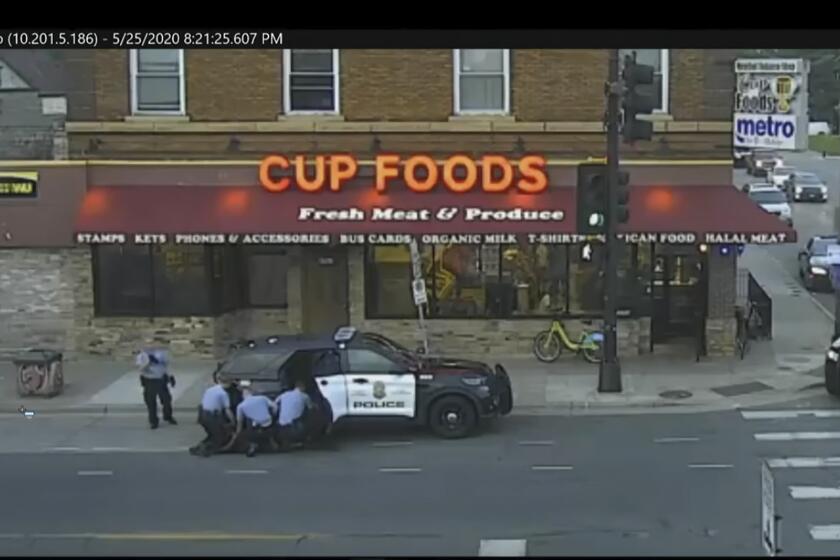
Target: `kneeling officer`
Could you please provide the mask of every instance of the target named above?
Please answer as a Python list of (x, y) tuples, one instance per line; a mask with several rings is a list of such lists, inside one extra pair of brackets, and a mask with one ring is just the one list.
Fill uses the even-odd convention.
[(206, 437), (198, 447), (199, 452), (205, 456), (218, 452), (229, 442), (235, 421), (232, 411), (230, 397), (228, 393), (231, 383), (219, 381), (204, 392), (199, 410), (198, 422), (205, 429)]
[(243, 400), (236, 408), (237, 430), (229, 446), (234, 445), (241, 436), (247, 446), (246, 454), (249, 458), (255, 455), (261, 444), (269, 443), (276, 409), (274, 403), (266, 396), (254, 394), (252, 390), (246, 387), (243, 391)]

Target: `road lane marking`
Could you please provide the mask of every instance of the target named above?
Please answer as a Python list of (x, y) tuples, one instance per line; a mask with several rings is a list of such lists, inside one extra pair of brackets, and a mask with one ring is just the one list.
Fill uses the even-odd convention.
[(780, 419), (793, 419), (802, 416), (813, 416), (816, 418), (827, 418), (840, 417), (840, 410), (815, 410), (771, 410), (749, 411), (741, 411), (742, 419), (749, 420)]
[(527, 440), (523, 441), (519, 441), (518, 444), (522, 446), (549, 446), (554, 445), (555, 442), (552, 440)]
[(560, 465), (535, 465), (531, 467), (531, 470), (536, 471), (569, 471), (573, 470), (574, 466)]
[(522, 557), (526, 556), (527, 544), (527, 540), (501, 540), (481, 539), (478, 556), (503, 557)]
[(421, 468), (413, 467), (384, 467), (382, 468), (378, 468), (379, 472), (386, 473), (415, 473), (423, 471)]
[(840, 498), (840, 487), (828, 487), (806, 486), (790, 486), (789, 488), (791, 497), (794, 499), (836, 499)]
[(76, 472), (78, 476), (109, 476), (113, 475), (113, 471), (107, 470), (81, 470)]
[(701, 439), (698, 437), (666, 437), (654, 439), (654, 443), (673, 443), (696, 442)]
[(62, 533), (0, 534), (0, 539), (54, 539), (59, 540), (63, 539), (74, 540), (78, 539), (109, 540), (188, 541), (223, 540), (255, 540), (278, 541), (296, 541), (305, 538), (309, 539), (326, 537), (328, 535), (318, 534), (274, 534), (222, 533), (202, 532), (188, 533)]
[(384, 441), (380, 442), (373, 442), (372, 445), (374, 447), (389, 447), (408, 446), (413, 445), (414, 441)]
[(775, 433), (759, 433), (753, 435), (757, 441), (802, 441), (827, 440), (840, 439), (840, 432), (777, 432)]
[(132, 448), (120, 447), (92, 447), (92, 452), (113, 452), (130, 451)]
[(79, 451), (82, 449), (79, 447), (53, 447), (48, 449), (48, 451), (66, 452), (73, 451)]
[(825, 525), (821, 526), (810, 526), (810, 533), (813, 540), (826, 540), (835, 541), (840, 540), (840, 525)]
[(790, 458), (776, 458), (767, 460), (769, 467), (774, 468), (812, 468), (835, 467), (840, 467), (840, 457), (792, 457)]
[(733, 468), (733, 464), (688, 464), (689, 468), (696, 469), (724, 469)]
[(231, 470), (226, 470), (225, 473), (232, 475), (243, 475), (264, 474), (268, 474), (268, 470), (254, 469), (250, 470), (246, 469), (233, 469)]

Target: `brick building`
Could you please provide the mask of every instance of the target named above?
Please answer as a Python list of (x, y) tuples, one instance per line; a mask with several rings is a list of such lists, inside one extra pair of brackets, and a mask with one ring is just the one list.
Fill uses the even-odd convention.
[[(527, 233), (574, 233), (574, 188), (578, 162), (604, 156), (603, 91), (607, 50), (185, 50), (131, 51), (99, 50), (77, 55), (67, 127), (71, 162), (40, 168), (38, 201), (0, 201), (6, 237), (0, 235), (0, 251), (24, 255), (4, 287), (3, 298), (26, 299), (27, 282), (37, 282), (50, 297), (42, 305), (61, 326), (61, 334), (33, 325), (14, 334), (19, 344), (59, 345), (70, 351), (124, 354), (148, 342), (167, 343), (175, 353), (219, 353), (232, 338), (272, 333), (326, 330), (344, 322), (381, 331), (414, 348), (420, 338), (411, 288), (411, 260), (406, 244), (248, 244), (175, 242), (177, 235), (319, 232), (336, 236), (357, 233), (450, 234), (439, 226), (302, 223), (295, 218), (298, 207), (333, 195), (351, 205), (371, 191), (373, 163), (378, 154), (427, 154), (439, 162), (454, 154), (503, 156), (514, 162), (534, 153), (545, 159), (549, 189), (535, 198), (538, 208), (565, 210), (566, 218), (550, 227), (497, 224), (465, 233), (517, 233), (503, 243), (427, 243), (420, 246), (430, 299), (426, 309), (432, 349), (468, 353), (530, 353), (532, 337), (559, 313), (574, 334), (581, 320), (598, 319), (602, 308), (599, 243), (571, 238), (551, 243), (528, 242)], [(796, 233), (755, 207), (731, 186), (731, 108), (734, 50), (638, 50), (639, 59), (658, 68), (654, 92), (660, 102), (653, 141), (622, 148), (623, 165), (631, 172), (632, 206), (622, 273), (621, 352), (650, 352), (703, 332), (709, 354), (731, 353), (734, 343), (735, 272), (738, 242), (794, 242)], [(259, 161), (269, 154), (331, 154), (350, 153), (359, 161), (359, 176), (340, 193), (269, 193), (260, 186)], [(410, 207), (423, 197), (396, 181), (387, 198), (397, 206)], [(464, 199), (441, 189), (426, 202), (438, 208), (481, 200), (480, 192)], [(5, 162), (3, 170), (34, 169), (35, 162)], [(144, 233), (165, 235), (166, 242), (134, 239)], [(508, 202), (496, 196), (491, 205), (505, 208)]]

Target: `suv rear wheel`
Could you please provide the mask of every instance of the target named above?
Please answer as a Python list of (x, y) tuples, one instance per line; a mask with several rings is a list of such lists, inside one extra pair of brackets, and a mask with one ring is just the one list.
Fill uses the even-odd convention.
[(440, 437), (451, 439), (462, 438), (468, 436), (477, 428), (478, 418), (476, 410), (472, 403), (466, 398), (458, 395), (443, 396), (432, 403), (429, 413), (429, 425), (433, 432)]

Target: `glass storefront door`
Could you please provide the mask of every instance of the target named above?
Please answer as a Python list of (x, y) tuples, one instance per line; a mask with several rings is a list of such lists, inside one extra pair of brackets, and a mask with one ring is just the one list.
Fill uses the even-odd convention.
[(664, 342), (670, 339), (692, 337), (697, 336), (706, 315), (705, 303), (707, 286), (705, 264), (705, 255), (695, 251), (691, 254), (655, 254), (653, 261), (652, 282), (652, 340), (654, 344)]

